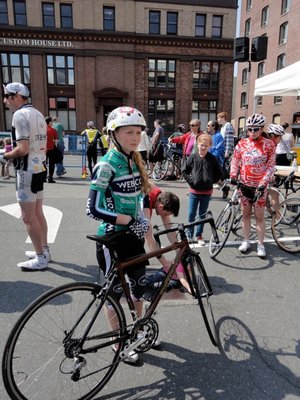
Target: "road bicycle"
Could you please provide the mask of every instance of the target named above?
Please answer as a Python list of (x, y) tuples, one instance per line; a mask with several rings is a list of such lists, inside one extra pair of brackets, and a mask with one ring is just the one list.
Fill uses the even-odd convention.
[[(212, 343), (218, 346), (218, 338), (211, 303), (212, 289), (200, 256), (190, 248), (185, 231), (190, 227), (203, 223), (209, 223), (218, 241), (213, 219), (210, 213), (206, 218), (187, 224), (178, 224), (155, 234), (157, 238), (171, 232), (176, 232), (180, 239), (173, 244), (128, 260), (119, 261), (114, 251), (115, 245), (119, 240), (125, 240), (129, 232), (123, 231), (104, 236), (91, 235), (87, 237), (110, 249), (112, 256), (112, 264), (103, 284), (85, 282), (69, 283), (44, 293), (26, 309), (13, 328), (5, 345), (2, 366), (3, 381), (10, 398), (14, 400), (39, 400), (44, 398), (66, 400), (90, 400), (107, 384), (121, 361), (125, 360), (131, 351), (144, 352), (149, 350), (158, 337), (159, 327), (153, 316), (156, 308), (159, 303), (178, 264), (182, 262), (191, 294), (198, 302), (206, 328)], [(142, 318), (138, 318), (124, 273), (126, 268), (175, 250), (175, 258), (161, 286), (154, 295)], [(132, 319), (127, 323), (124, 309), (120, 302), (115, 299), (110, 290), (113, 280), (118, 275)], [(109, 324), (106, 317), (108, 313), (112, 316)]]
[[(289, 197), (280, 203), (273, 213), (272, 220), (272, 234), (275, 241), (280, 248), (285, 251), (289, 253), (300, 253), (300, 200), (299, 196), (297, 197)], [(294, 189), (292, 186), (294, 194), (300, 189), (300, 187)]]
[(165, 144), (165, 158), (161, 161), (156, 162), (154, 166), (153, 173), (153, 180), (159, 181), (165, 179), (169, 176), (174, 176), (177, 178), (181, 178), (181, 173), (182, 153), (176, 149), (170, 144)]
[[(215, 224), (217, 231), (217, 236), (218, 240), (216, 243), (214, 234), (211, 236), (208, 247), (210, 257), (214, 258), (218, 255), (225, 245), (231, 232), (237, 229), (240, 223), (242, 215), (241, 212), (240, 200), (241, 196), (240, 191), (241, 188), (246, 187), (241, 182), (232, 180), (233, 179), (228, 179), (224, 181), (222, 188), (226, 185), (234, 184), (235, 186), (232, 196), (227, 203), (225, 207), (221, 212), (217, 219)], [(253, 199), (253, 205), (257, 201), (261, 194), (258, 192), (256, 192)]]

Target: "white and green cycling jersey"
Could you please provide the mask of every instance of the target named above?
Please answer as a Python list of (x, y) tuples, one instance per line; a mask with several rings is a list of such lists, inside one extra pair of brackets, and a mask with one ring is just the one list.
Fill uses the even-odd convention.
[(87, 204), (87, 213), (90, 217), (101, 221), (97, 234), (102, 235), (108, 233), (125, 229), (125, 225), (116, 225), (117, 214), (123, 214), (131, 216), (137, 219), (142, 212), (141, 176), (136, 165), (133, 161), (132, 168), (132, 174), (129, 170), (127, 157), (113, 148), (96, 164), (93, 173), (89, 196)]

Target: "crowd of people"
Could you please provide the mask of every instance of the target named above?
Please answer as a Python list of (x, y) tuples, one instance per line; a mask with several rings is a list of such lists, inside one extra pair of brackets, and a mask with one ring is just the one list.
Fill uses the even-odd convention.
[[(149, 250), (155, 250), (159, 244), (154, 240), (151, 219), (154, 210), (166, 227), (170, 224), (172, 216), (178, 216), (180, 204), (178, 196), (171, 192), (164, 192), (152, 183), (144, 165), (149, 161), (151, 168), (158, 159), (159, 148), (166, 134), (160, 120), (154, 120), (154, 130), (151, 141), (148, 136), (145, 118), (138, 109), (123, 106), (115, 109), (109, 114), (106, 126), (100, 133), (94, 121), (87, 122), (87, 128), (81, 133), (85, 141), (91, 179), (86, 210), (88, 216), (99, 221), (98, 234), (103, 235), (120, 231), (129, 232), (127, 239), (119, 243), (115, 249), (122, 260), (145, 252), (145, 242)], [(276, 160), (286, 163), (283, 151), (289, 152), (293, 143), (289, 134), (280, 125), (270, 124), (266, 130), (266, 118), (260, 114), (251, 115), (246, 122), (247, 135), (236, 144), (234, 128), (228, 120), (228, 113), (220, 112), (216, 119), (207, 123), (206, 132), (202, 131), (200, 119), (191, 119), (187, 133), (184, 124), (178, 125), (177, 130), (169, 139), (170, 143), (182, 147), (182, 174), (189, 187), (188, 222), (205, 216), (212, 197), (214, 186), (228, 177), (242, 182), (241, 194), (243, 241), (239, 248), (241, 253), (246, 253), (250, 248), (251, 215), (253, 210), (256, 221), (257, 241), (257, 256), (265, 257), (264, 237), (265, 233), (264, 214), (268, 185), (273, 179)], [(22, 217), (35, 250), (25, 252), (28, 260), (18, 264), (19, 268), (26, 270), (41, 270), (46, 268), (51, 259), (47, 238), (48, 229), (42, 206), (44, 182), (54, 183), (53, 176), (56, 164), (58, 177), (66, 173), (63, 164), (64, 145), (63, 141), (64, 129), (56, 117), (45, 117), (28, 102), (29, 89), (21, 83), (11, 83), (5, 86), (4, 102), (14, 112), (12, 122), (12, 144), (7, 138), (1, 144), (4, 148), (4, 173), (7, 180), (9, 175), (9, 167), (13, 161), (16, 175), (16, 194), (22, 213)], [(146, 275), (146, 262), (126, 271), (131, 283), (132, 296), (139, 316), (142, 312), (143, 296), (147, 287), (158, 287), (172, 263), (163, 256), (159, 256), (161, 270), (150, 276)], [(109, 250), (104, 246), (97, 244), (96, 254), (99, 265), (104, 274), (110, 268), (111, 256)], [(173, 278), (169, 284), (169, 289), (182, 286), (189, 290), (182, 265), (179, 265)], [(203, 225), (199, 224), (195, 231), (191, 228), (188, 233), (189, 242), (204, 246)], [(117, 277), (112, 287), (115, 297), (120, 298), (120, 283)], [(107, 309), (107, 317), (113, 329), (117, 328), (113, 322), (112, 310)], [(136, 362), (138, 355), (133, 351), (127, 362)], [(262, 196), (253, 204), (253, 193), (258, 191)], [(177, 239), (172, 233), (168, 237), (171, 244)], [(102, 157), (98, 160), (98, 147), (100, 147)], [(224, 197), (228, 195), (227, 188)]]

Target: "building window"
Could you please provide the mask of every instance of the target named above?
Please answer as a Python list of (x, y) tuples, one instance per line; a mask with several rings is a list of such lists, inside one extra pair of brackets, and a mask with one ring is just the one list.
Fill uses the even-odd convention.
[(62, 3), (60, 5), (61, 23), (61, 28), (73, 28), (73, 23), (72, 8), (72, 4)]
[(288, 30), (288, 23), (286, 22), (280, 26), (279, 35), (279, 45), (284, 44), (287, 42)]
[(65, 131), (76, 131), (76, 115), (75, 98), (71, 97), (49, 97), (49, 115), (53, 117), (58, 116), (60, 121), (64, 127)]
[(194, 61), (193, 82), (193, 89), (208, 90), (217, 90), (219, 81), (219, 62), (214, 62), (204, 61), (206, 62)]
[(247, 0), (246, 3), (246, 11), (249, 11), (252, 7), (252, 0)]
[(55, 27), (55, 20), (54, 3), (49, 3), (43, 2), (42, 5), (42, 13), (43, 23), (43, 27)]
[(256, 102), (257, 106), (262, 106), (263, 102), (263, 97), (262, 96), (258, 96), (256, 99)]
[(26, 84), (30, 84), (30, 74), (29, 59), (29, 55), (27, 54), (5, 53), (1, 53), (1, 64), (2, 80), (3, 84), (7, 84), (10, 82), (20, 82)]
[(243, 109), (247, 108), (247, 94), (246, 92), (242, 92), (241, 95), (240, 108), (245, 108)]
[(196, 14), (195, 29), (195, 36), (200, 37), (205, 37), (206, 35), (206, 15), (202, 14)]
[(75, 79), (74, 78), (74, 56), (56, 55), (47, 55), (47, 66), (48, 84), (53, 85), (74, 86)]
[(251, 18), (250, 18), (246, 20), (245, 23), (245, 36), (249, 36), (250, 35), (251, 23)]
[(7, 0), (0, 0), (0, 25), (8, 25), (8, 15), (7, 4)]
[(149, 11), (149, 33), (152, 34), (160, 34), (160, 11)]
[(269, 6), (267, 6), (262, 9), (261, 18), (261, 27), (263, 27), (267, 25), (268, 23), (269, 10)]
[(245, 129), (245, 121), (246, 121), (245, 117), (240, 117), (238, 121), (238, 137), (240, 138), (244, 137)]
[(243, 69), (242, 74), (242, 85), (246, 85), (248, 81), (248, 68), (244, 68), (246, 69)]
[(223, 17), (221, 16), (213, 15), (212, 22), (212, 37), (217, 38), (221, 38), (222, 36), (222, 35)]
[(281, 119), (281, 118), (280, 114), (274, 114), (272, 118), (272, 123), (279, 125), (280, 125)]
[(208, 121), (212, 120), (216, 120), (217, 108), (217, 101), (213, 100), (193, 100), (192, 103), (192, 119), (200, 119), (202, 128), (204, 131)]
[(282, 0), (281, 9), (281, 15), (282, 15), (288, 12), (290, 7), (290, 0)]
[(265, 62), (260, 62), (258, 65), (257, 74), (257, 78), (260, 78), (264, 76), (265, 64)]
[(110, 31), (115, 31), (115, 7), (108, 7), (104, 6), (103, 9), (103, 30)]
[(281, 104), (282, 102), (282, 96), (274, 96), (274, 104)]
[(25, 0), (14, 0), (13, 4), (14, 14), (14, 19), (15, 25), (22, 26), (27, 26), (26, 4)]
[(175, 116), (175, 101), (172, 99), (149, 99), (148, 104), (148, 123), (149, 127), (153, 126), (153, 122), (157, 119), (162, 120), (162, 125), (166, 132), (174, 132)]
[(167, 34), (170, 35), (177, 35), (178, 23), (178, 13), (176, 12), (167, 12)]
[(280, 54), (277, 58), (277, 70), (278, 70), (282, 69), (286, 67), (286, 54), (282, 53), (284, 54)]
[(175, 89), (175, 80), (176, 64), (175, 60), (165, 60), (149, 59), (148, 66), (148, 86), (151, 88), (162, 88)]

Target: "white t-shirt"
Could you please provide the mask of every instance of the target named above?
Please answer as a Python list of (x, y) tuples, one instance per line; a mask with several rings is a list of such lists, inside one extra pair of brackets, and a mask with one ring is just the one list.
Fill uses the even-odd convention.
[(12, 123), (12, 133), (13, 147), (16, 147), (16, 143), (20, 140), (29, 140), (29, 153), (25, 156), (14, 159), (14, 165), (17, 170), (22, 170), (37, 173), (44, 171), (43, 164), (46, 158), (45, 154), (47, 135), (47, 125), (44, 116), (30, 104), (25, 104), (13, 114)]
[(277, 144), (276, 149), (276, 154), (285, 154), (291, 151), (291, 149), (293, 146), (294, 137), (292, 133), (285, 133), (282, 137), (280, 142)]

